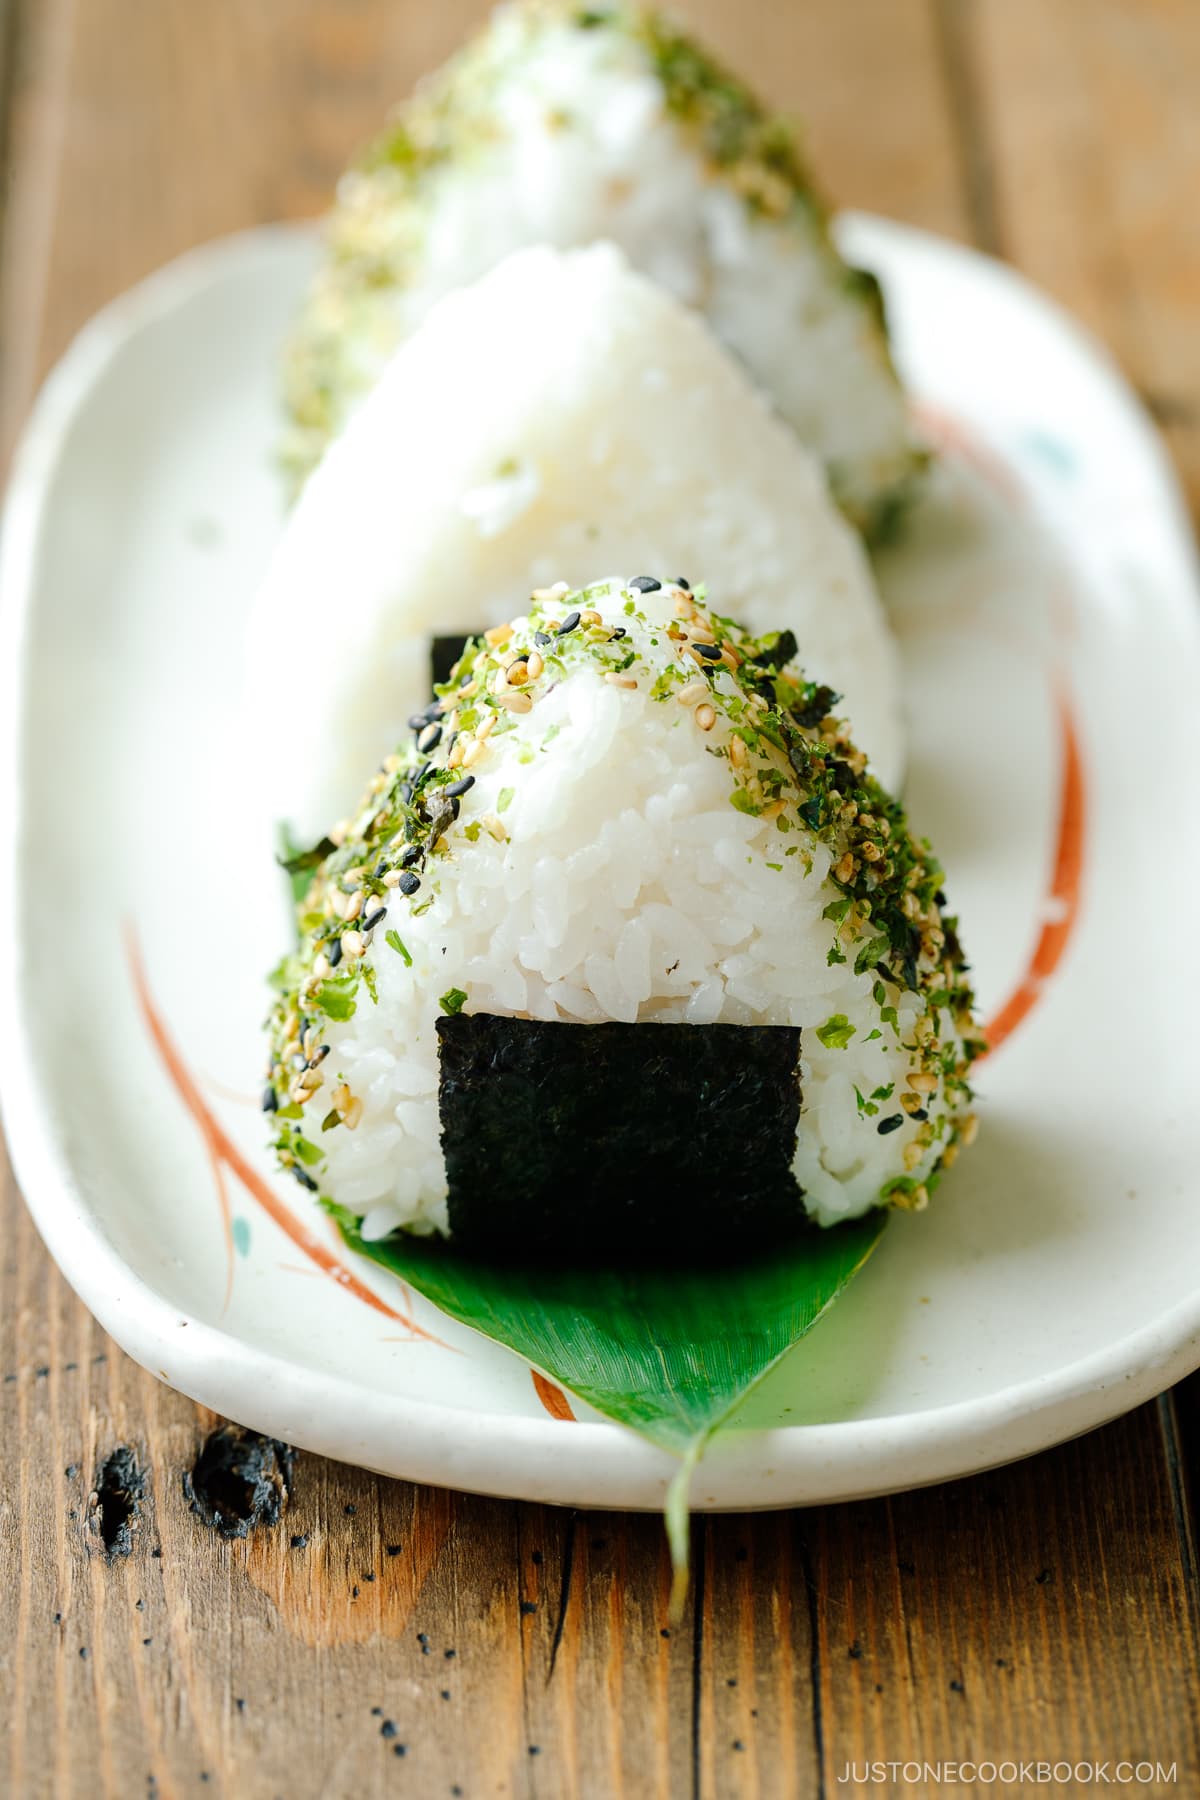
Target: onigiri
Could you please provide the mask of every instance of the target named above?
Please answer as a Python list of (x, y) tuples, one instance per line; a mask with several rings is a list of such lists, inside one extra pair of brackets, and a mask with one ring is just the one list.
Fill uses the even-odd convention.
[(376, 1239), (396, 1230), (447, 1234), (467, 1249), (521, 1240), (524, 1252), (645, 1243), (680, 1232), (717, 1249), (736, 1235), (833, 1224), (880, 1205), (919, 1209), (974, 1128), (969, 1073), (979, 1037), (955, 921), (946, 914), (942, 872), (846, 733), (835, 692), (802, 674), (790, 631), (752, 636), (717, 609), (719, 596), (661, 575), (539, 591), (519, 615), (469, 642), (432, 702), (412, 716), (406, 741), (383, 762), (351, 816), (292, 865), (313, 877), (298, 910), (299, 943), (276, 970), (265, 1100), (281, 1165)]

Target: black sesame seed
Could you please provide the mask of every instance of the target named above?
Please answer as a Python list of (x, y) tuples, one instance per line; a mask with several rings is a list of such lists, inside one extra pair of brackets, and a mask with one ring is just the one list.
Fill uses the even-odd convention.
[(648, 593), (660, 590), (662, 583), (655, 578), (647, 576), (639, 576), (629, 583), (630, 589), (639, 592)]
[(677, 577), (675, 585), (689, 592), (691, 591), (691, 585), (689, 581), (682, 577)]
[(401, 854), (399, 861), (401, 868), (409, 868), (421, 858), (423, 853), (421, 844), (411, 844)]
[(446, 787), (443, 791), (447, 797), (455, 798), (465, 794), (475, 785), (476, 778), (469, 774)]
[(400, 785), (398, 792), (398, 797), (402, 805), (407, 805), (411, 802), (413, 793), (413, 787), (411, 782), (406, 782)]
[(618, 627), (612, 633), (609, 641), (614, 642), (618, 641), (626, 637), (627, 633), (625, 627)]
[(294, 1167), (292, 1173), (301, 1186), (308, 1191), (315, 1193), (319, 1191), (317, 1182), (303, 1169), (299, 1167)]
[(409, 717), (407, 722), (409, 729), (415, 732), (421, 732), (429, 721), (428, 720), (424, 711), (413, 714)]
[(406, 872), (401, 875), (398, 885), (402, 893), (406, 896), (410, 896), (418, 890), (421, 884), (419, 877), (410, 872)]
[(340, 936), (336, 936), (329, 943), (326, 954), (331, 967), (336, 968), (342, 959), (343, 950)]
[(919, 1122), (923, 1122), (927, 1120), (929, 1116), (927, 1109), (923, 1108), (918, 1108), (908, 1116)]
[(433, 764), (428, 760), (422, 763), (422, 764), (413, 777), (413, 786), (414, 790), (422, 785), (430, 772)]
[(550, 634), (539, 630), (534, 632), (534, 643), (540, 647), (551, 644), (552, 638)]
[(567, 617), (558, 627), (555, 633), (555, 637), (561, 637), (575, 630), (579, 626), (581, 615), (577, 609), (571, 612)]
[(278, 1107), (278, 1097), (273, 1085), (267, 1085), (263, 1092), (261, 1105), (264, 1112), (269, 1113), (277, 1111)]
[(714, 662), (722, 659), (722, 648), (715, 644), (695, 642), (689, 646), (698, 655), (708, 661)]
[(901, 1127), (904, 1122), (904, 1114), (898, 1113), (881, 1120), (877, 1127), (877, 1132), (881, 1135), (888, 1135)]
[(387, 906), (380, 906), (363, 918), (361, 928), (364, 933), (370, 933), (387, 915)]

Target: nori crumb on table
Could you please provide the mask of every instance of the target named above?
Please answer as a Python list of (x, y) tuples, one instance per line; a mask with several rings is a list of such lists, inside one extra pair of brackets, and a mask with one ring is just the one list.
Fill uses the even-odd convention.
[(439, 1103), (452, 1238), (462, 1249), (529, 1256), (591, 1255), (613, 1246), (651, 1258), (670, 1253), (680, 1260), (717, 1260), (737, 1241), (758, 1244), (792, 1234), (804, 1219), (801, 1191), (792, 1172), (800, 1110), (799, 1028), (609, 1022), (584, 1026), (481, 1014), (446, 1016), (437, 1021), (440, 1055)]

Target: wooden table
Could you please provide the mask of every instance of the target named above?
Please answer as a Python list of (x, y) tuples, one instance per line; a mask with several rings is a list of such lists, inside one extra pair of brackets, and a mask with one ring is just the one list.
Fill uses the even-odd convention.
[[(919, 1795), (937, 1791), (913, 1762), (1143, 1760), (1177, 1770), (1138, 1791), (1200, 1793), (1200, 1669), (1194, 1499), (1200, 1428), (1195, 1382), (1076, 1444), (981, 1478), (887, 1501), (698, 1523), (694, 1599), (681, 1629), (662, 1630), (667, 1573), (658, 1521), (469, 1498), (408, 1486), (302, 1456), (283, 1523), (226, 1544), (189, 1512), (180, 1482), (214, 1420), (137, 1369), (99, 1332), (50, 1264), (8, 1178), (0, 1218), (0, 1690), (9, 1716), (0, 1752), (0, 1791), (13, 1795), (445, 1796), (776, 1796), (868, 1791), (843, 1777), (848, 1762), (907, 1763), (879, 1791)], [(778, 100), (806, 114), (818, 163), (836, 200), (890, 213), (1005, 255), (1056, 294), (1106, 340), (1165, 428), (1195, 507), (1200, 491), (1200, 5), (1186, 0), (690, 0), (695, 20)], [(452, 45), (482, 8), (469, 0), (0, 0), (0, 163), (8, 156), (0, 269), (0, 442), (9, 443), (39, 378), (92, 309), (184, 247), (236, 227), (322, 209), (340, 165), (397, 94)], [(128, 1557), (108, 1564), (87, 1515), (94, 1470), (120, 1444), (150, 1471), (143, 1526)], [(957, 1779), (964, 1793), (1043, 1792), (1033, 1772), (1006, 1786)]]

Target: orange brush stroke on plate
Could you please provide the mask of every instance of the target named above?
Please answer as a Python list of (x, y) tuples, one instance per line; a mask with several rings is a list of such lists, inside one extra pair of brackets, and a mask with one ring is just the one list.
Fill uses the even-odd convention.
[(1031, 1013), (1063, 957), (1079, 916), (1086, 823), (1085, 781), (1078, 734), (1067, 697), (1061, 692), (1057, 700), (1062, 750), (1062, 774), (1057, 846), (1054, 870), (1046, 905), (1055, 913), (1045, 921), (1025, 974), (1013, 994), (985, 1029), (987, 1045), (984, 1055), (991, 1055)]
[(179, 1096), (201, 1132), (218, 1178), (228, 1255), (232, 1259), (232, 1232), (225, 1186), (219, 1172), (223, 1167), (233, 1173), (285, 1234), (319, 1269), (355, 1298), (387, 1317), (404, 1325), (411, 1334), (447, 1348), (435, 1335), (420, 1327), (412, 1317), (396, 1311), (356, 1277), (316, 1236), (303, 1226), (244, 1157), (214, 1118), (151, 998), (135, 931), (126, 925), (126, 950), (138, 1001), (145, 1022)]
[(530, 1369), (533, 1385), (539, 1399), (548, 1413), (557, 1420), (577, 1422), (565, 1393), (536, 1370)]

